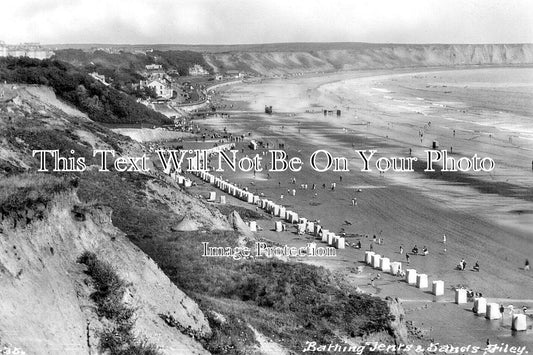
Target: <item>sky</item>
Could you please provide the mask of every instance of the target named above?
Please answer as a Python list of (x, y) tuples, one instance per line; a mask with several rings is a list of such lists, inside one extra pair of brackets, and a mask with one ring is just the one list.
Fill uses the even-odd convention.
[(533, 0), (173, 0), (0, 0), (0, 39), (9, 44), (25, 42), (39, 42), (43, 44), (78, 43), (139, 44), (238, 44), (294, 42), (363, 42), (386, 43), (533, 43)]

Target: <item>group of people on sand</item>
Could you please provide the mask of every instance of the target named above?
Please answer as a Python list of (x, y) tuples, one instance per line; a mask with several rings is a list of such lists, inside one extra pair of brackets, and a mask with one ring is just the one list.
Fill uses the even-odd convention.
[[(415, 244), (413, 248), (412, 247), (411, 255), (420, 255), (427, 256), (429, 253), (429, 251), (427, 247), (425, 245), (422, 249), (422, 253), (420, 253), (420, 251), (417, 245)], [(409, 253), (406, 253), (406, 263), (409, 264), (410, 262), (410, 257)], [(404, 253), (404, 249), (402, 245), (400, 245), (399, 253), (402, 254)]]
[[(457, 269), (463, 271), (467, 268), (466, 267), (467, 263), (466, 263), (465, 259), (462, 259), (458, 265), (457, 264)], [(480, 266), (478, 261), (476, 261), (475, 265), (474, 265), (472, 270), (475, 271), (479, 272), (480, 270)]]

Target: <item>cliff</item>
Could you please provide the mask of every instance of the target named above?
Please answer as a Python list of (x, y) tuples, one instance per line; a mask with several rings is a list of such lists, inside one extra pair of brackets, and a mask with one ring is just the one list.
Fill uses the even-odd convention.
[[(114, 149), (125, 154), (139, 154), (143, 147), (93, 123), (85, 115), (57, 99), (49, 88), (36, 86), (0, 85), (0, 173), (0, 349), (21, 349), (27, 354), (91, 354), (102, 353), (102, 337), (118, 330), (118, 335), (128, 337), (115, 345), (122, 348), (127, 344), (146, 347), (163, 354), (208, 354), (198, 339), (209, 338), (211, 331), (207, 319), (196, 303), (176, 286), (163, 272), (155, 262), (129, 240), (124, 232), (112, 223), (112, 208), (99, 202), (82, 202), (78, 197), (78, 189), (85, 180), (84, 175), (43, 173), (36, 172), (37, 159), (32, 158), (31, 149), (60, 149), (64, 155), (73, 148), (79, 154), (90, 157), (90, 151), (97, 148)], [(104, 271), (104, 285), (100, 285), (84, 263), (80, 262), (80, 257), (88, 253), (97, 257), (99, 270)], [(104, 304), (99, 304), (97, 296), (103, 286), (115, 291), (105, 295)], [(154, 188), (146, 192), (153, 199), (167, 199)], [(192, 213), (203, 214), (202, 204), (192, 209)], [(176, 214), (181, 210), (174, 206), (172, 210)], [(115, 316), (126, 316), (125, 321)], [(107, 339), (108, 343), (118, 339)]]
[(403, 44), (325, 43), (314, 43), (273, 44), (260, 46), (229, 46), (227, 52), (213, 52), (204, 54), (207, 63), (211, 65), (215, 72), (223, 72), (229, 70), (237, 70), (265, 75), (344, 70), (383, 69), (414, 67), (418, 67), (486, 65), (528, 65), (533, 64), (533, 44), (483, 44), (463, 45), (429, 44), (425, 45)]
[[(123, 302), (134, 311), (134, 335), (156, 345), (162, 353), (173, 354), (179, 353), (202, 354), (206, 352), (198, 342), (175, 327), (171, 327), (161, 318), (161, 314), (171, 317), (179, 323), (180, 327), (195, 335), (205, 335), (211, 333), (206, 319), (196, 303), (177, 288), (151, 259), (124, 237), (123, 233), (111, 224), (111, 209), (101, 206), (81, 206), (74, 192), (65, 192), (57, 195), (45, 208), (27, 207), (24, 213), (17, 216), (3, 216), (0, 244), (0, 288), (2, 295), (0, 306), (0, 344), (20, 348), (29, 354), (80, 353), (90, 354), (99, 353), (100, 334), (109, 326), (104, 318), (98, 317), (97, 307), (91, 297), (94, 290), (89, 276), (85, 272), (86, 266), (76, 261), (85, 252), (92, 252), (110, 264), (127, 286)], [(26, 219), (33, 215), (27, 223), (15, 223), (16, 219)], [(41, 214), (33, 212), (34, 208), (40, 210)]]

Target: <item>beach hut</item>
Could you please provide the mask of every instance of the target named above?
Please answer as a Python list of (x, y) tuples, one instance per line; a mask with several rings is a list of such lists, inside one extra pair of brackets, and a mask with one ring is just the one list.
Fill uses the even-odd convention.
[(392, 275), (396, 275), (402, 270), (402, 266), (401, 262), (392, 262), (390, 265), (390, 272)]
[(444, 294), (444, 281), (440, 280), (438, 280), (432, 282), (432, 291), (433, 295), (438, 296), (440, 296)]
[(213, 202), (216, 200), (216, 192), (210, 192), (209, 194), (208, 201)]
[(220, 204), (226, 204), (226, 196), (220, 196)]
[(484, 297), (480, 297), (475, 299), (474, 300), (474, 313), (479, 314), (477, 315), (484, 314), (485, 314), (487, 309), (487, 302), (485, 298)]
[(379, 268), (381, 259), (381, 255), (377, 254), (374, 254), (372, 257), (372, 267), (375, 268)]
[(376, 253), (372, 251), (365, 251), (365, 262), (368, 266), (369, 265), (372, 263), (372, 256)]
[(467, 290), (465, 289), (459, 288), (461, 289), (455, 289), (455, 303), (458, 304), (463, 304), (467, 303)]
[(327, 244), (330, 246), (334, 245), (333, 244), (334, 239), (335, 235), (333, 232), (329, 232), (327, 235)]
[(426, 274), (417, 274), (417, 283), (416, 281), (417, 288), (422, 289), (424, 289), (428, 287), (428, 275)]
[(249, 224), (250, 231), (255, 232), (257, 231), (257, 226), (256, 221), (250, 221)]
[(314, 223), (312, 222), (307, 222), (307, 227), (306, 229), (307, 233), (313, 234), (314, 232)]
[(413, 285), (417, 283), (417, 273), (415, 269), (406, 269), (406, 282)]
[(486, 318), (490, 320), (499, 319), (501, 319), (502, 315), (499, 309), (499, 304), (497, 303), (488, 303), (486, 308), (486, 312), (485, 317)]
[(391, 268), (390, 265), (390, 259), (385, 257), (381, 259), (380, 264), (380, 269), (384, 272), (389, 272)]
[(320, 237), (322, 229), (322, 227), (320, 225), (316, 224), (315, 225), (314, 233), (315, 237)]
[(298, 222), (298, 214), (294, 212), (292, 212), (290, 218), (291, 216), (290, 221), (290, 223), (294, 223), (293, 224)]
[(341, 237), (339, 237), (337, 241), (337, 249), (345, 249), (345, 238)]
[(524, 314), (514, 314), (512, 317), (512, 330), (517, 331), (523, 331), (527, 330), (527, 326), (526, 315)]
[(275, 224), (275, 231), (278, 232), (282, 232), (283, 230), (282, 222), (280, 221), (276, 221)]

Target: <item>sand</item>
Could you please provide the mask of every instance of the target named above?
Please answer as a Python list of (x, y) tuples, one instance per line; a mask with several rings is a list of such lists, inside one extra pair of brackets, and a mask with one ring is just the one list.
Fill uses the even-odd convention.
[(144, 128), (140, 129), (136, 128), (113, 128), (112, 131), (129, 137), (138, 142), (158, 142), (183, 139), (193, 137), (192, 133), (177, 131), (170, 131), (162, 129), (156, 129)]
[[(512, 344), (533, 346), (531, 335), (511, 336), (508, 319), (497, 325), (474, 316), (467, 306), (452, 305), (453, 286), (464, 285), (495, 301), (508, 304), (533, 306), (533, 272), (524, 272), (523, 267), (526, 258), (533, 259), (533, 197), (533, 173), (531, 169), (533, 142), (530, 137), (533, 90), (531, 69), (484, 68), (476, 70), (420, 71), (415, 73), (392, 71), (343, 73), (334, 75), (270, 81), (227, 88), (219, 99), (233, 102), (234, 108), (230, 119), (211, 118), (201, 122), (201, 126), (244, 134), (251, 132), (250, 139), (264, 140), (274, 146), (283, 143), (290, 156), (301, 156), (305, 163), (302, 171), (297, 173), (257, 173), (255, 182), (252, 174), (224, 172), (224, 176), (296, 211), (310, 219), (318, 219), (331, 231), (364, 236), (349, 238), (349, 242), (361, 241), (364, 249), (369, 249), (373, 234), (383, 238), (384, 245), (373, 245), (374, 249), (394, 260), (405, 262), (405, 256), (397, 253), (401, 244), (407, 252), (415, 245), (429, 248), (429, 256), (411, 256), (409, 266), (429, 275), (429, 281), (440, 279), (445, 281), (445, 296), (438, 299), (391, 276), (387, 276), (376, 282), (374, 287), (368, 285), (369, 278), (376, 276), (376, 271), (366, 268), (362, 276), (350, 273), (363, 259), (363, 251), (351, 249), (340, 251), (338, 258), (310, 260), (315, 264), (327, 267), (350, 278), (354, 285), (379, 296), (400, 297), (407, 310), (407, 318), (426, 331), (426, 340), (432, 338), (443, 343), (484, 345), (487, 338)], [(439, 174), (425, 175), (418, 166), (415, 172), (360, 172), (361, 162), (353, 149), (376, 149), (379, 156), (408, 156), (410, 150), (421, 160), (435, 139), (444, 150), (453, 147), (454, 156), (491, 156), (497, 164), (492, 173)], [(318, 172), (310, 168), (307, 160), (316, 149), (327, 149), (334, 155), (349, 158), (350, 173)], [(304, 245), (307, 240), (290, 233), (275, 233), (268, 230), (273, 226), (266, 226), (263, 236), (283, 243)], [(322, 108), (342, 110), (341, 118), (322, 115)], [(454, 268), (463, 257), (467, 262), (467, 270), (460, 272)], [(317, 184), (317, 191), (298, 189), (301, 183)], [(274, 105), (274, 114), (270, 116), (263, 113), (264, 105)], [(470, 270), (477, 260), (481, 266), (481, 273)], [(288, 188), (298, 190), (294, 198), (286, 193)], [(443, 233), (447, 236), (446, 253), (442, 241)], [(333, 181), (338, 185), (334, 192), (328, 188)], [(356, 207), (350, 205), (354, 196), (359, 203)], [(255, 154), (243, 144), (246, 154)], [(421, 143), (419, 130), (425, 132)], [(292, 176), (298, 183), (291, 186)]]

